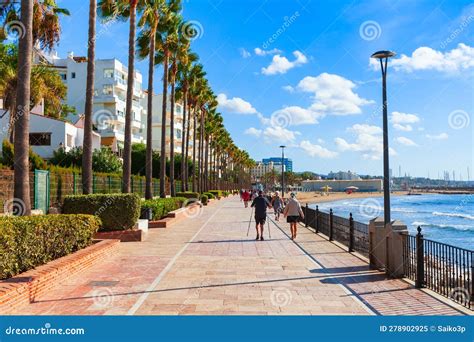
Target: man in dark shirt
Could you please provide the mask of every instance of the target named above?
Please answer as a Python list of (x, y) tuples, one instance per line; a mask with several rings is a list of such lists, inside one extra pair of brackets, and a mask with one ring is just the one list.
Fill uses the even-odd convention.
[[(255, 207), (255, 216), (257, 236), (256, 240), (264, 241), (263, 232), (267, 214), (266, 211), (267, 207), (271, 209), (271, 204), (263, 195), (263, 191), (260, 190), (257, 197), (253, 200), (251, 207)], [(260, 231), (258, 230), (260, 225)]]

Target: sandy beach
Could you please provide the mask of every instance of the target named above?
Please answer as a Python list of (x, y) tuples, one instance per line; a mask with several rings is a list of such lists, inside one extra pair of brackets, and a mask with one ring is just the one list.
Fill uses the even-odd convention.
[[(353, 199), (358, 198), (381, 197), (383, 196), (383, 192), (366, 192), (354, 193), (348, 194), (344, 192), (322, 193), (320, 191), (316, 192), (301, 192), (297, 193), (297, 199), (303, 204), (307, 203), (310, 204), (318, 203), (329, 202), (340, 200)], [(398, 191), (393, 193), (392, 191), (391, 196), (407, 195), (408, 191)]]

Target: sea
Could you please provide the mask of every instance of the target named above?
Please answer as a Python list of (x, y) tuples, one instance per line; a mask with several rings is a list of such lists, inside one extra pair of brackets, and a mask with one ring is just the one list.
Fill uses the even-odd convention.
[[(468, 249), (474, 250), (474, 194), (458, 195), (435, 194), (391, 196), (391, 218), (401, 221), (407, 225), (410, 234), (416, 234), (416, 229), (419, 225), (425, 238)], [(378, 216), (383, 216), (383, 197), (374, 197), (370, 198), (363, 198), (347, 199), (317, 204), (320, 210), (327, 211), (332, 207), (334, 215), (348, 217), (351, 212), (355, 220), (366, 223), (371, 219)], [(312, 205), (313, 209), (317, 205)]]

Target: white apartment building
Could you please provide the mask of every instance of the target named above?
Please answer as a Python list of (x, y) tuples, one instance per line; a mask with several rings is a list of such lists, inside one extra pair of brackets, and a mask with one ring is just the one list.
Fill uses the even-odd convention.
[(354, 172), (350, 171), (344, 172), (345, 171), (340, 171), (335, 173), (331, 171), (328, 175), (327, 177), (328, 179), (341, 180), (360, 180), (361, 178)]
[[(128, 75), (126, 66), (116, 59), (98, 59), (95, 63), (94, 98), (94, 112), (93, 123), (101, 137), (101, 145), (110, 146), (115, 152), (120, 152), (123, 147), (124, 139), (125, 115), (127, 84)], [(66, 103), (76, 108), (77, 113), (83, 113), (85, 105), (86, 82), (87, 74), (87, 57), (76, 57), (70, 52), (68, 57), (62, 59), (55, 56), (47, 56), (48, 61), (57, 69), (68, 89)], [(144, 121), (146, 117), (146, 109), (143, 105), (144, 93), (142, 89), (142, 76), (139, 72), (135, 72), (132, 111), (132, 143), (145, 143), (145, 130)]]
[(257, 162), (256, 166), (250, 169), (250, 173), (253, 180), (259, 181), (265, 174), (270, 172), (273, 170), (277, 173), (281, 173), (281, 164), (279, 165), (274, 164), (276, 163), (271, 162), (265, 163), (261, 162)]
[[(161, 149), (162, 110), (163, 94), (153, 94), (152, 125), (152, 146), (153, 150), (160, 151)], [(183, 129), (183, 106), (181, 103), (175, 102), (174, 115), (174, 152), (180, 154), (182, 153), (182, 136), (186, 133)], [(169, 94), (167, 99), (166, 116), (167, 117), (166, 124), (166, 155), (170, 156), (170, 137), (171, 127), (170, 123), (171, 111), (171, 104), (170, 97)], [(143, 108), (147, 109), (147, 94), (145, 90), (145, 95), (142, 101)], [(146, 119), (144, 119), (145, 126), (143, 135), (146, 139)], [(192, 151), (192, 140), (189, 144), (190, 151)], [(190, 132), (190, 137), (192, 137), (192, 129)]]

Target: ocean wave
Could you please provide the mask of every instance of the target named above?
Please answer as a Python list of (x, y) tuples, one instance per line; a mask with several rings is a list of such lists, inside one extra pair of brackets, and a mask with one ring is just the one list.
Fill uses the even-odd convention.
[(412, 226), (430, 227), (435, 228), (445, 228), (457, 230), (466, 231), (473, 231), (474, 227), (470, 225), (454, 224), (443, 224), (429, 223), (421, 221), (414, 221), (413, 223), (412, 221)]
[(455, 217), (463, 218), (471, 220), (474, 220), (474, 216), (473, 215), (458, 213), (446, 213), (440, 212), (434, 211), (436, 212), (432, 212), (432, 215), (436, 216), (440, 216)]

